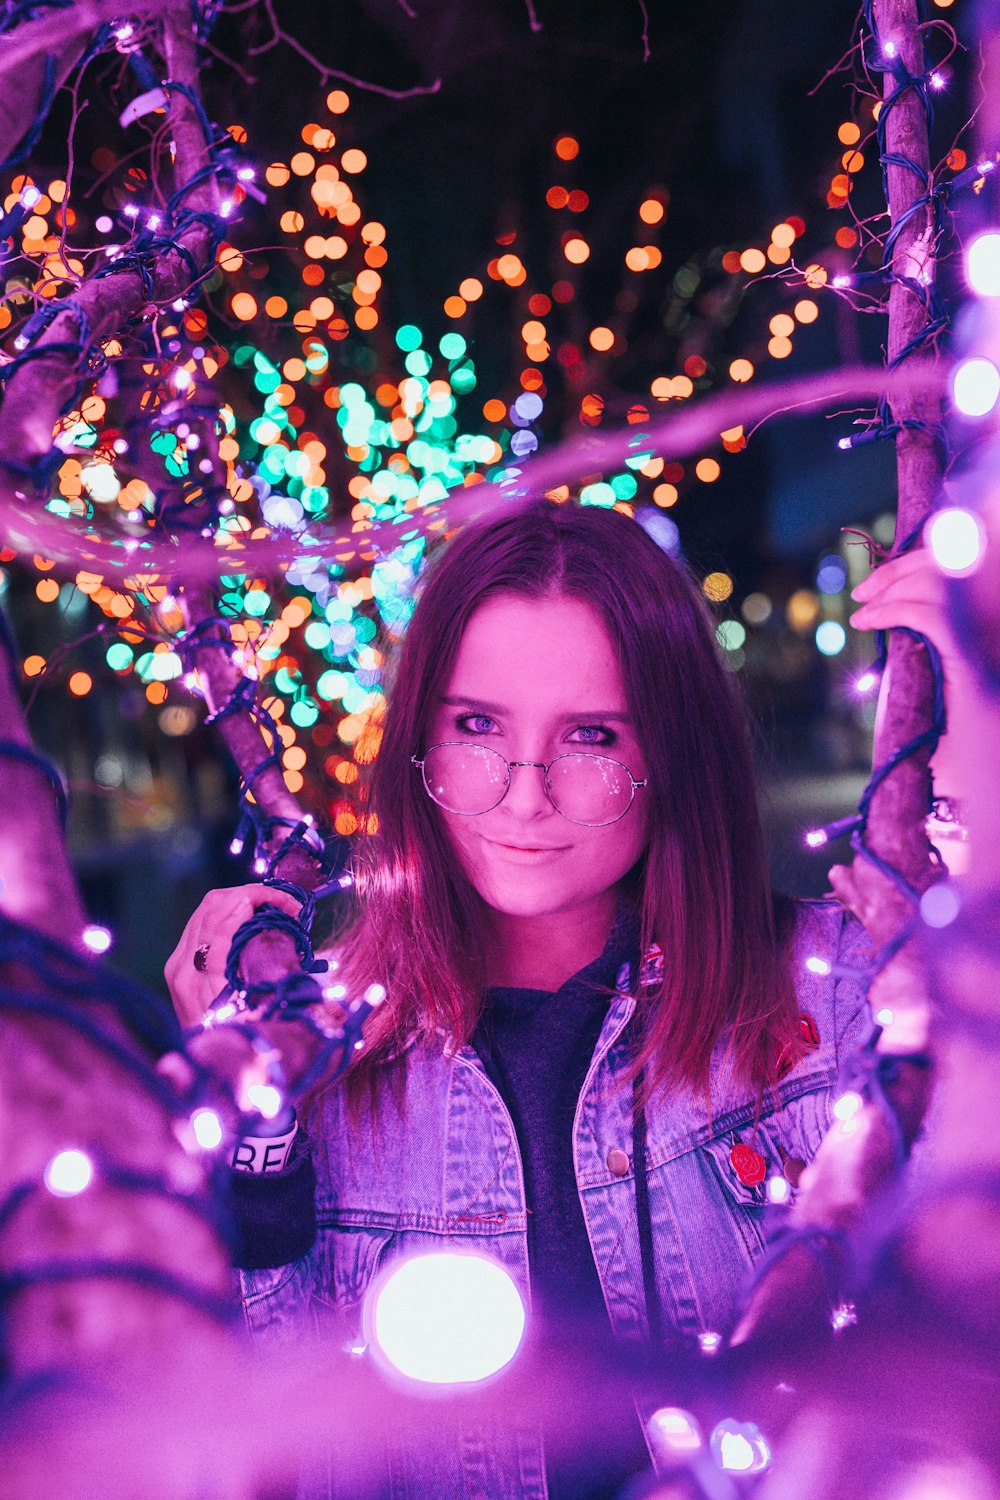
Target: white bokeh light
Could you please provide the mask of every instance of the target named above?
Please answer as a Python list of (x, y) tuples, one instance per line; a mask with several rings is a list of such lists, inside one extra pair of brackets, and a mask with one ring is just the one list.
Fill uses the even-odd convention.
[(840, 1121), (846, 1121), (855, 1117), (862, 1108), (864, 1102), (860, 1094), (854, 1091), (848, 1091), (838, 1097), (833, 1106), (833, 1116)]
[(985, 547), (985, 534), (978, 518), (968, 511), (958, 507), (946, 507), (936, 512), (928, 522), (925, 532), (925, 540), (940, 570), (950, 576), (964, 576), (974, 571), (980, 564)]
[(283, 1097), (281, 1091), (273, 1084), (261, 1082), (254, 1082), (247, 1087), (245, 1095), (248, 1104), (265, 1119), (275, 1119), (283, 1107)]
[(956, 367), (953, 379), (953, 390), (955, 405), (965, 415), (972, 417), (982, 417), (992, 411), (1000, 397), (1000, 372), (990, 360), (980, 356), (976, 356), (963, 361)]
[(769, 1465), (771, 1457), (770, 1447), (754, 1423), (739, 1423), (731, 1419), (725, 1419), (717, 1425), (711, 1436), (711, 1448), (719, 1466), (729, 1472), (747, 1474), (762, 1472)]
[(967, 275), (970, 286), (979, 294), (985, 296), (1000, 296), (1000, 232), (988, 231), (978, 236), (969, 247), (967, 255)]
[(221, 1122), (216, 1112), (207, 1106), (194, 1110), (190, 1122), (198, 1146), (207, 1151), (214, 1150), (222, 1144), (224, 1134)]
[(112, 945), (112, 935), (108, 929), (97, 924), (90, 924), (83, 931), (83, 942), (92, 953), (101, 954), (108, 952)]
[(372, 1341), (394, 1370), (411, 1379), (434, 1385), (474, 1383), (488, 1378), (507, 1366), (518, 1350), (525, 1327), (525, 1309), (513, 1280), (501, 1266), (480, 1256), (450, 1252), (434, 1252), (404, 1261), (375, 1289), (367, 1311)]
[(71, 1148), (62, 1151), (52, 1158), (45, 1169), (44, 1176), (45, 1185), (52, 1194), (61, 1197), (70, 1197), (83, 1192), (91, 1183), (93, 1176), (93, 1166), (89, 1157), (80, 1149)]

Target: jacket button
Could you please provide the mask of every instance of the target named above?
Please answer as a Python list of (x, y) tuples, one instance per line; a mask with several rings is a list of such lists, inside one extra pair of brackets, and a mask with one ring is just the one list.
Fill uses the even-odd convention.
[(628, 1173), (630, 1166), (630, 1160), (628, 1154), (620, 1148), (613, 1148), (608, 1153), (606, 1159), (607, 1168), (617, 1177), (623, 1177)]

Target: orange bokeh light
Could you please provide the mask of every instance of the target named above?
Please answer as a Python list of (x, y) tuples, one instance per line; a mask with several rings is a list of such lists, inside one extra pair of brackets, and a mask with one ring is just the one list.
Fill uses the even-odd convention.
[(231, 299), (231, 311), (236, 318), (241, 321), (250, 321), (257, 315), (257, 300), (248, 292), (237, 292)]

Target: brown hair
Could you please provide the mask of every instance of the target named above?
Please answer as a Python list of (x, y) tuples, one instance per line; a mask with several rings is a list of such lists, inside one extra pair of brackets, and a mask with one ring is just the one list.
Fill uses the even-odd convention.
[(636, 522), (614, 511), (541, 501), (466, 528), (430, 563), (396, 665), (370, 796), (378, 831), (359, 842), (355, 864), (358, 905), (341, 940), (339, 977), (353, 993), (375, 978), (387, 986), (388, 1000), (367, 1025), (365, 1048), (354, 1065), (359, 1079), (413, 1034), (469, 1041), (479, 1016), (483, 979), (480, 958), (483, 907), (451, 851), (445, 828), (410, 759), (424, 750), (430, 720), (449, 679), (462, 633), (473, 614), (488, 598), (504, 591), (535, 598), (562, 593), (584, 600), (599, 612), (617, 652), (629, 705), (649, 771), (649, 844), (633, 878), (644, 946), (657, 941), (665, 954), (662, 983), (643, 992), (641, 1046), (636, 1058), (650, 1091), (667, 1081), (705, 1087), (712, 1050), (726, 1036), (736, 1077), (762, 1086), (773, 1080), (776, 1058), (794, 1036), (796, 1005), (770, 889), (745, 718), (735, 681), (721, 664), (702, 591)]

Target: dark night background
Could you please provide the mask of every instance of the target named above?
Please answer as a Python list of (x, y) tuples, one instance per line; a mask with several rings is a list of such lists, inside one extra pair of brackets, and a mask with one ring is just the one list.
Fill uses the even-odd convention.
[[(879, 356), (885, 324), (825, 294), (818, 322), (797, 332), (790, 359), (767, 358), (768, 319), (809, 291), (774, 278), (730, 277), (720, 267), (724, 251), (768, 243), (771, 227), (793, 214), (807, 223), (795, 260), (847, 268), (854, 254), (833, 249), (835, 229), (848, 217), (827, 207), (826, 194), (842, 154), (836, 127), (856, 114), (849, 70), (816, 87), (856, 40), (856, 2), (649, 3), (649, 61), (643, 59), (643, 11), (629, 0), (538, 0), (538, 31), (518, 0), (414, 0), (415, 17), (394, 0), (278, 5), (282, 27), (326, 66), (397, 91), (441, 81), (439, 91), (396, 100), (328, 77), (286, 44), (275, 45), (263, 6), (220, 19), (204, 78), (209, 111), (223, 125), (241, 121), (259, 161), (289, 160), (307, 120), (328, 120), (322, 101), (333, 86), (349, 90), (352, 108), (337, 124), (338, 145), (360, 145), (369, 159), (358, 190), (368, 214), (386, 225), (391, 249), (375, 335), (334, 347), (358, 376), (391, 359), (391, 330), (408, 321), (439, 335), (457, 326), (473, 344), (482, 395), (516, 395), (526, 298), (566, 273), (558, 234), (579, 227), (592, 245), (572, 302), (552, 312), (552, 342), (577, 339), (590, 361), (583, 376), (549, 360), (543, 434), (548, 441), (580, 435), (580, 393), (601, 395), (606, 426), (622, 422), (634, 403), (650, 404), (650, 380), (679, 370), (692, 352), (707, 362), (698, 390), (724, 389), (731, 359), (752, 358), (759, 382)], [(735, 589), (719, 616), (737, 619), (747, 593), (763, 593), (774, 603), (770, 620), (749, 632), (740, 673), (755, 717), (776, 882), (798, 894), (821, 892), (830, 853), (804, 855), (800, 830), (849, 810), (864, 783), (869, 712), (850, 703), (846, 679), (871, 654), (870, 638), (827, 660), (785, 621), (785, 602), (798, 589), (815, 589), (817, 564), (826, 553), (851, 554), (837, 528), (851, 523), (891, 539), (895, 464), (887, 443), (841, 454), (836, 441), (852, 420), (842, 416), (772, 422), (724, 462), (712, 486), (686, 479), (671, 514), (695, 572), (727, 571)], [(233, 777), (208, 729), (172, 737), (138, 691), (102, 681), (101, 690), (80, 701), (43, 687), (33, 713), (33, 731), (75, 785), (72, 848), (93, 915), (116, 929), (118, 965), (161, 987), (162, 962), (206, 887), (243, 878), (227, 850), (235, 804)], [(297, 265), (273, 227), (274, 208), (248, 205), (231, 238), (241, 247), (276, 246), (257, 258), (269, 291), (297, 283)], [(626, 284), (622, 267), (639, 204), (653, 189), (669, 195), (659, 267)], [(32, 594), (34, 579), (14, 572), (7, 599), (25, 655), (54, 628)], [(80, 126), (83, 155), (101, 140), (121, 76), (105, 69), (93, 78), (94, 102)], [(484, 267), (510, 234), (529, 274), (521, 295), (486, 279)], [(961, 65), (935, 126), (935, 156), (947, 153), (964, 122)], [(32, 161), (41, 170), (63, 171), (67, 118), (56, 113)], [(458, 325), (444, 318), (442, 303), (468, 275), (483, 279), (487, 291)], [(589, 194), (589, 207), (574, 220), (545, 206), (545, 192), (556, 181)], [(616, 319), (628, 346), (605, 357), (586, 350), (587, 330)], [(878, 212), (881, 186), (871, 160), (856, 188), (861, 214)], [(99, 769), (108, 756), (131, 760), (124, 786), (108, 787)], [(551, 147), (565, 133), (580, 141), (579, 157), (560, 163)], [(89, 617), (78, 612), (64, 624), (66, 640), (83, 633)], [(825, 609), (846, 623), (844, 596)]]

